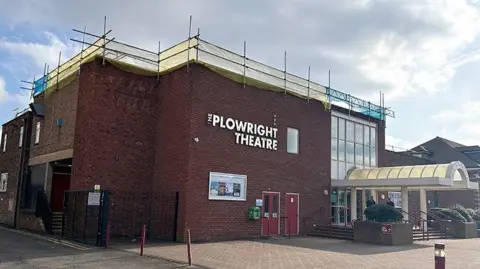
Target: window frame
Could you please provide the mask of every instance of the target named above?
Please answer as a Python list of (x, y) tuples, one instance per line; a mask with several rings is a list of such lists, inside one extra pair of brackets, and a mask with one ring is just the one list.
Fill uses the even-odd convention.
[[(8, 173), (0, 173), (0, 193), (2, 193), (7, 192), (8, 186)], [(5, 182), (5, 184), (2, 183)], [(2, 187), (5, 186), (5, 188)]]
[[(299, 149), (300, 145), (299, 140), (299, 129), (291, 127), (287, 127), (287, 153), (292, 154), (299, 154)], [(294, 150), (293, 152), (290, 148), (290, 136), (292, 130), (296, 135), (295, 147), (296, 151)]]
[(24, 126), (21, 126), (20, 129), (19, 138), (19, 142), (18, 146), (20, 149), (23, 145), (23, 140), (24, 130)]
[(2, 145), (2, 152), (6, 152), (7, 148), (7, 146), (8, 134), (6, 133), (4, 133), (2, 139), (3, 144)]
[(41, 125), (41, 121), (39, 121), (36, 123), (35, 136), (34, 144), (39, 144), (40, 140)]

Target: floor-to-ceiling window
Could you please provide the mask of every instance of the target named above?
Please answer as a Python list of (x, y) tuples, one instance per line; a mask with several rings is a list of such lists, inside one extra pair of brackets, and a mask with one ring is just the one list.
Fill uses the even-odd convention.
[[(331, 180), (343, 180), (348, 172), (352, 168), (364, 168), (377, 167), (377, 151), (376, 124), (374, 123), (336, 113), (332, 113), (331, 136)], [(357, 189), (357, 208), (353, 209), (350, 208), (351, 192), (348, 188), (334, 188), (331, 193), (332, 217), (332, 223), (342, 225), (351, 222), (350, 214), (350, 210), (356, 210), (359, 217), (362, 211), (362, 191)], [(368, 192), (363, 195), (370, 195)]]
[(333, 180), (340, 180), (344, 179), (348, 170), (354, 167), (363, 168), (377, 167), (377, 152), (376, 129), (376, 124), (351, 117), (346, 116), (344, 117), (338, 114), (332, 114), (331, 135), (331, 175)]

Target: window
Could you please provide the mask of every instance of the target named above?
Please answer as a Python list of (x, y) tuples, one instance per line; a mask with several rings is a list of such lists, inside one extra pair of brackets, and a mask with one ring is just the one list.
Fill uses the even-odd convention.
[(349, 141), (353, 142), (354, 140), (355, 135), (354, 134), (355, 130), (354, 127), (354, 123), (350, 121), (347, 121), (346, 124), (346, 140)]
[(331, 141), (331, 157), (333, 160), (337, 160), (338, 158), (338, 147), (337, 142), (338, 140), (334, 138), (332, 138)]
[(331, 163), (331, 178), (334, 179), (338, 179), (338, 162), (334, 160), (332, 160)]
[(299, 130), (297, 129), (291, 128), (287, 128), (287, 152), (289, 153), (298, 154), (299, 150)]
[(0, 176), (0, 192), (6, 192), (7, 190), (8, 177), (8, 173), (2, 173)]
[(349, 116), (343, 116), (337, 112), (336, 115), (332, 116), (331, 153), (331, 158), (332, 162), (331, 167), (331, 173), (332, 179), (338, 179), (342, 180), (348, 171), (353, 168), (368, 168), (377, 166), (376, 133), (376, 126), (374, 123), (366, 121)]
[(357, 144), (355, 146), (355, 163), (359, 165), (363, 165), (364, 158), (363, 145)]
[(346, 144), (346, 161), (350, 163), (354, 163), (355, 156), (354, 149), (354, 143), (348, 142)]
[(374, 128), (370, 128), (371, 132), (370, 130), (370, 146), (375, 147), (376, 147), (376, 129)]
[(41, 122), (37, 122), (36, 127), (35, 142), (35, 144), (38, 144), (39, 143), (40, 135), (41, 126)]
[(338, 172), (338, 179), (341, 180), (345, 179), (346, 173), (346, 166), (345, 162), (339, 162), (338, 165), (339, 163)]
[[(355, 125), (355, 143), (360, 144), (364, 144), (364, 139), (363, 141), (364, 136), (364, 132), (363, 129), (364, 125), (357, 123)], [(368, 128), (367, 126), (366, 128)]]
[(345, 149), (345, 141), (341, 140), (339, 140), (338, 145), (338, 160), (341, 161), (345, 161), (346, 150)]
[(7, 134), (4, 134), (3, 139), (3, 152), (6, 152), (7, 136)]
[(345, 120), (341, 118), (339, 118), (338, 125), (339, 125), (338, 128), (338, 138), (344, 140), (345, 140)]
[(332, 130), (331, 129), (332, 137), (334, 138), (338, 138), (338, 118), (336, 117), (332, 117), (332, 122), (331, 126)]
[(23, 143), (23, 137), (24, 129), (23, 125), (20, 129), (19, 142), (19, 147), (22, 147)]

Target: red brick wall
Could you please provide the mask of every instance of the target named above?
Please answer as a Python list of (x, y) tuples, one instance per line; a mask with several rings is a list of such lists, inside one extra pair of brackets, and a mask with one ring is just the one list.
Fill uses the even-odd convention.
[[(192, 127), (190, 139), (198, 136), (199, 142), (192, 145), (191, 153), (190, 176), (186, 187), (187, 211), (187, 225), (191, 230), (193, 240), (204, 240), (247, 237), (260, 235), (261, 221), (248, 221), (247, 208), (255, 205), (255, 199), (262, 199), (262, 191), (281, 192), (281, 216), (284, 216), (284, 197), (286, 192), (299, 193), (300, 207), (300, 233), (305, 234), (311, 231), (313, 224), (327, 223), (330, 212), (329, 196), (322, 194), (325, 189), (330, 190), (330, 114), (320, 102), (313, 101), (309, 103), (305, 100), (291, 96), (243, 86), (200, 66), (193, 66), (194, 86), (192, 100)], [(250, 122), (272, 126), (275, 114), (278, 131), (278, 151), (272, 151), (235, 144), (235, 135), (230, 131), (207, 126), (207, 113), (214, 113)], [(208, 195), (209, 172), (221, 172), (247, 175), (247, 201), (209, 201)], [(299, 129), (300, 154), (287, 154), (286, 149), (286, 138), (287, 126)]]
[(104, 66), (97, 60), (81, 67), (74, 147), (74, 155), (72, 169), (71, 189), (93, 189), (94, 185), (98, 184), (104, 189), (109, 189), (114, 193), (111, 202), (111, 212), (112, 234), (131, 235), (140, 232), (141, 225), (147, 222), (149, 207), (152, 201), (151, 196), (155, 146), (156, 130), (156, 112), (158, 87), (156, 77), (139, 76), (132, 73), (125, 72), (108, 63)]
[[(185, 191), (185, 184), (190, 177), (189, 172), (189, 167), (191, 160), (191, 148), (193, 137), (191, 134), (191, 117), (193, 112), (191, 105), (196, 101), (191, 99), (192, 87), (193, 82), (192, 77), (193, 72), (187, 72), (186, 67), (162, 76), (160, 88), (158, 95), (156, 130), (155, 155), (153, 186), (154, 193), (153, 195), (155, 203), (152, 209), (152, 232), (155, 237), (169, 238), (173, 231), (171, 231), (172, 225), (175, 220), (171, 212), (175, 205), (173, 205), (172, 196), (176, 191), (180, 192), (177, 238), (181, 240), (185, 234), (185, 226), (187, 221), (185, 217), (189, 212), (186, 207), (188, 197), (193, 193)], [(192, 204), (190, 209), (195, 209), (197, 205)]]
[[(72, 149), (74, 140), (76, 118), (77, 102), (79, 80), (77, 77), (72, 83), (58, 90), (54, 91), (48, 96), (46, 97), (42, 94), (36, 97), (34, 101), (36, 103), (45, 105), (45, 117), (36, 117), (33, 122), (32, 128), (31, 149), (30, 158), (63, 150)], [(41, 129), (39, 143), (35, 145), (36, 124), (39, 120), (41, 123)], [(57, 127), (57, 118), (63, 118), (63, 127)]]

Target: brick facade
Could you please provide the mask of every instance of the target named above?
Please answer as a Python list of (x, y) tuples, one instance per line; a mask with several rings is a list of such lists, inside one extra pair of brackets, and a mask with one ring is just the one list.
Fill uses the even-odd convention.
[[(43, 104), (45, 108), (44, 117), (35, 117), (33, 125), (30, 159), (36, 157), (61, 151), (73, 149), (74, 138), (76, 123), (76, 114), (79, 79), (75, 78), (71, 83), (60, 89), (54, 91), (47, 97), (40, 95), (35, 98), (34, 102), (38, 104)], [(41, 130), (38, 144), (35, 143), (35, 130), (37, 121), (41, 123)], [(63, 124), (61, 127), (57, 125), (57, 119), (63, 120)]]
[[(0, 150), (0, 174), (4, 173), (8, 173), (7, 192), (0, 192), (0, 223), (12, 226), (14, 225), (14, 217), (19, 171), (19, 167), (22, 149), (19, 145), (20, 134), (20, 130), (23, 125), (24, 119), (31, 115), (27, 113), (3, 125), (2, 130)], [(3, 153), (4, 139), (4, 134), (7, 134), (7, 140), (6, 151)]]
[[(156, 76), (142, 76), (124, 71), (107, 62), (105, 66), (98, 60), (82, 65), (78, 78), (61, 90), (55, 91), (47, 98), (37, 97), (35, 102), (46, 104), (45, 117), (33, 120), (32, 144), (34, 140), (36, 120), (43, 122), (40, 143), (32, 146), (31, 162), (45, 159), (51, 153), (73, 150), (72, 172), (70, 188), (77, 190), (92, 189), (95, 184), (112, 191), (110, 214), (112, 236), (137, 236), (143, 224), (149, 224), (151, 237), (172, 238), (174, 230), (168, 228), (174, 221), (171, 212), (178, 206), (176, 238), (182, 241), (186, 228), (191, 229), (193, 241), (255, 237), (260, 235), (261, 221), (248, 221), (248, 208), (255, 205), (255, 199), (262, 199), (262, 191), (280, 192), (280, 217), (284, 216), (285, 193), (299, 193), (299, 234), (309, 233), (315, 224), (328, 224), (330, 215), (330, 196), (323, 193), (331, 187), (330, 158), (331, 112), (318, 101), (306, 100), (279, 92), (271, 92), (239, 84), (200, 65), (190, 65), (190, 71), (185, 67), (161, 76), (158, 82)], [(278, 128), (278, 149), (274, 151), (235, 144), (235, 134), (228, 130), (214, 128), (207, 124), (207, 113), (213, 113), (241, 120)], [(247, 175), (246, 201), (214, 201), (208, 199), (209, 172), (219, 172)], [(286, 153), (287, 127), (299, 129), (299, 154)], [(377, 141), (379, 165), (384, 157), (385, 129), (380, 123), (377, 129)], [(34, 219), (25, 219), (25, 226), (37, 226)], [(64, 119), (62, 128), (55, 125), (58, 118)], [(285, 233), (285, 223), (281, 222), (281, 234)], [(173, 200), (179, 192), (179, 205)], [(345, 109), (333, 107), (338, 111), (348, 113)], [(369, 119), (353, 113), (357, 117)]]

